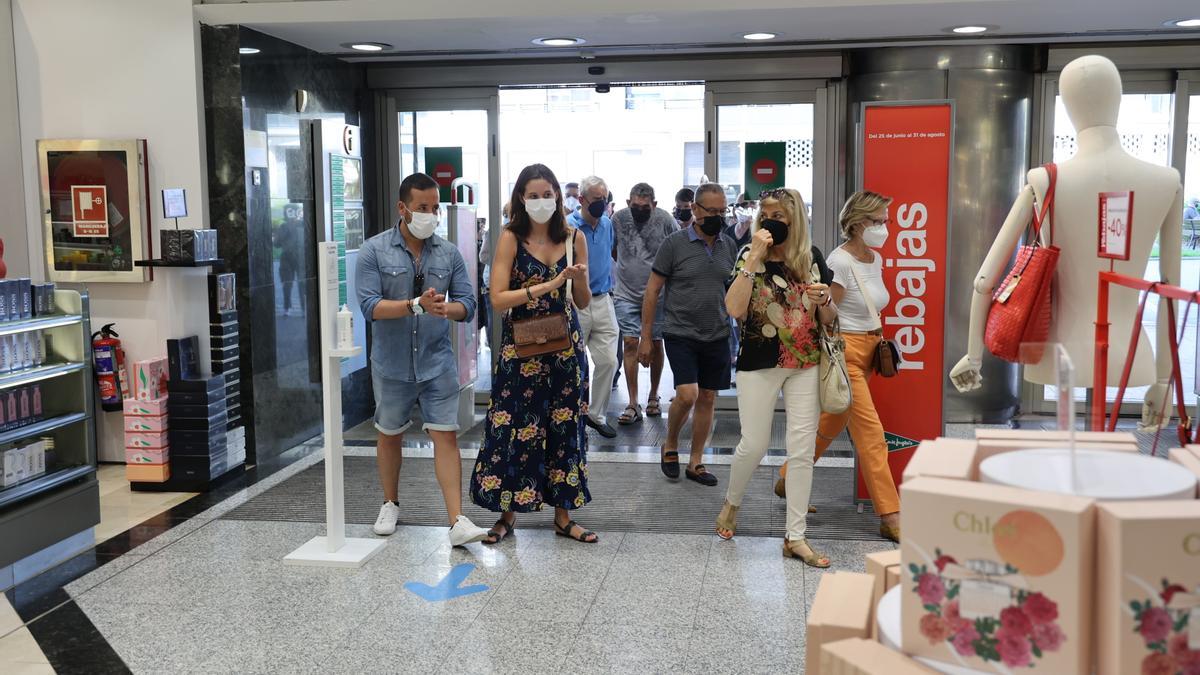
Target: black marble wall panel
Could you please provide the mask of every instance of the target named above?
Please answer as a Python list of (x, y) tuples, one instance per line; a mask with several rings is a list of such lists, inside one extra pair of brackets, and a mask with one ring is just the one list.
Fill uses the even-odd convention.
[[(242, 357), (243, 408), (248, 428), (248, 453), (261, 462), (321, 432), (320, 346), (317, 338), (316, 227), (310, 124), (313, 119), (329, 119), (362, 126), (362, 148), (370, 147), (372, 134), (362, 112), (368, 110), (364, 68), (325, 56), (247, 28), (235, 26), (202, 26), (202, 38), (212, 220), (221, 231), (221, 252), (238, 275)], [(367, 369), (343, 379), (343, 405), (347, 426), (367, 418), (373, 407)], [(296, 111), (296, 90), (308, 91), (307, 105), (303, 112)], [(256, 47), (258, 54), (239, 55), (239, 47)], [(363, 196), (369, 202), (375, 197), (370, 191)]]

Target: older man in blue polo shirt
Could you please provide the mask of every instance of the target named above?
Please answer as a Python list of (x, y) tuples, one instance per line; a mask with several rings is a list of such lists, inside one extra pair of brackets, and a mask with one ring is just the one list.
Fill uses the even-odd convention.
[(589, 283), (592, 294), (592, 302), (588, 307), (578, 311), (583, 339), (594, 365), (590, 389), (589, 411), (585, 423), (606, 438), (614, 438), (617, 432), (607, 421), (607, 410), (617, 366), (617, 347), (619, 332), (611, 293), (613, 289), (613, 261), (615, 254), (615, 240), (613, 224), (607, 213), (609, 190), (604, 181), (597, 176), (589, 176), (580, 182), (580, 208), (568, 216), (568, 224), (578, 229), (587, 238)]

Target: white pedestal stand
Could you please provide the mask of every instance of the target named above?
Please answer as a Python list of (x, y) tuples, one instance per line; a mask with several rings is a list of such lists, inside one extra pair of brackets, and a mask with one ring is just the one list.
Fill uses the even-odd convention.
[(345, 538), (344, 498), (343, 445), (340, 359), (361, 355), (363, 348), (354, 346), (348, 349), (334, 349), (339, 278), (336, 243), (324, 242), (319, 245), (319, 316), (321, 324), (324, 446), (326, 493), (326, 535), (313, 538), (284, 558), (284, 564), (296, 565), (358, 568), (385, 547), (386, 541), (379, 539)]
[(1197, 481), (1195, 476), (1182, 466), (1166, 460), (1133, 453), (1102, 450), (1075, 449), (1073, 458), (1069, 448), (1049, 448), (1014, 451), (993, 456), (983, 461), (980, 466), (980, 481), (1027, 489), (1088, 497), (1104, 501), (1128, 500), (1194, 499)]

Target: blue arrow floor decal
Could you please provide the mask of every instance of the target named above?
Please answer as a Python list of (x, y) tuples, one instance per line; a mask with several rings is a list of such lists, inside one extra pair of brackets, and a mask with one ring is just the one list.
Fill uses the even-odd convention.
[(429, 602), (439, 602), (487, 591), (489, 586), (479, 584), (459, 587), (476, 567), (474, 563), (461, 563), (453, 568), (437, 585), (432, 586), (418, 582), (405, 582), (404, 588)]

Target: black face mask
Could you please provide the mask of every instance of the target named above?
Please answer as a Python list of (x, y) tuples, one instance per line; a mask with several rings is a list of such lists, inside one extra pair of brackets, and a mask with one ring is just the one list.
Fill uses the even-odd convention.
[(725, 224), (723, 216), (708, 216), (699, 222), (699, 228), (701, 232), (707, 236), (714, 236), (721, 232)]
[(773, 241), (773, 245), (777, 246), (782, 244), (787, 240), (789, 232), (788, 225), (782, 221), (774, 220), (765, 220), (761, 222), (761, 227), (769, 232)]
[(674, 216), (677, 221), (682, 222), (688, 222), (693, 218), (692, 209), (684, 209), (676, 208), (674, 211)]
[(598, 218), (605, 214), (607, 206), (604, 201), (593, 201), (588, 204), (588, 213), (594, 218)]
[(639, 224), (645, 223), (651, 216), (651, 206), (630, 206), (629, 208), (634, 221)]

